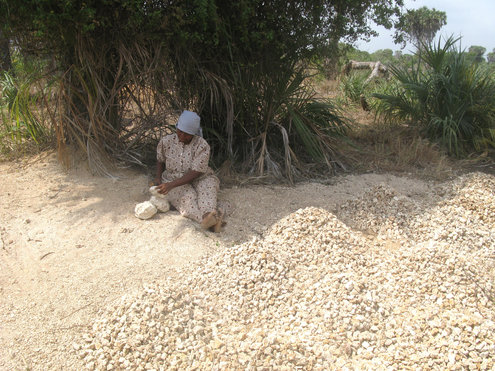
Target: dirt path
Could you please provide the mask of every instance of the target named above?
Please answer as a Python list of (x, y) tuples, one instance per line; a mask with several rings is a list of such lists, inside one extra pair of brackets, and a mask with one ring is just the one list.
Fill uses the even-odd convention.
[(315, 206), (335, 212), (342, 203), (359, 196), (375, 185), (385, 183), (403, 194), (416, 198), (432, 198), (431, 183), (411, 178), (371, 174), (336, 178), (334, 184), (305, 183), (296, 187), (264, 186), (223, 189), (219, 197), (231, 202), (234, 208), (224, 232), (219, 235), (202, 231), (192, 222), (179, 216), (175, 211), (158, 215), (147, 221), (138, 220), (133, 214), (134, 205), (149, 198), (147, 175), (129, 170), (121, 170), (119, 180), (92, 176), (83, 165), (65, 172), (57, 162), (54, 154), (45, 154), (41, 157), (24, 162), (0, 164), (0, 369), (79, 369), (81, 364), (68, 350), (80, 334), (86, 331), (100, 310), (126, 294), (141, 289), (143, 284), (160, 281), (165, 275), (173, 274), (173, 268), (185, 264), (214, 249), (224, 249), (263, 233), (271, 225), (281, 218), (302, 207)]

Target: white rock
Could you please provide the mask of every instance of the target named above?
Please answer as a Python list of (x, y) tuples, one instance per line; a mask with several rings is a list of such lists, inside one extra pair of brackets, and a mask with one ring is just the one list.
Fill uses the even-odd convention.
[[(490, 314), (493, 306), (477, 287), (493, 293), (493, 258), (495, 212), (495, 176), (477, 175), (449, 185), (446, 199), (432, 197), (435, 207), (410, 197), (406, 198), (392, 188), (376, 187), (360, 199), (349, 201), (337, 215), (315, 208), (301, 209), (278, 221), (260, 237), (216, 252), (168, 277), (159, 285), (145, 286), (138, 296), (129, 295), (122, 304), (108, 310), (109, 320), (104, 317), (97, 322), (91, 334), (81, 339), (81, 350), (75, 350), (85, 365), (99, 369), (111, 365), (116, 369), (145, 369), (164, 364), (181, 369), (205, 368), (246, 369), (284, 369), (307, 365), (315, 369), (442, 369), (447, 367), (494, 369), (493, 344), (495, 323), (482, 317), (480, 312)], [(477, 284), (465, 283), (465, 275), (471, 268), (476, 274)], [(360, 230), (371, 230), (377, 238), (365, 237)], [(442, 241), (432, 242), (435, 232)], [(106, 363), (99, 362), (103, 353)]]
[(140, 203), (135, 206), (135, 216), (140, 219), (144, 219), (142, 220), (148, 219), (154, 216), (157, 212), (157, 208), (149, 201), (145, 201), (145, 202)]
[(158, 188), (157, 186), (153, 186), (149, 188), (149, 191), (151, 195), (157, 197), (157, 198), (161, 198), (166, 199), (166, 195), (162, 194), (158, 192)]
[[(153, 206), (155, 206), (158, 211), (162, 212), (166, 212), (170, 210), (170, 205), (167, 199), (165, 198), (160, 197), (156, 196), (152, 196), (149, 201)], [(163, 196), (165, 195), (160, 195)]]

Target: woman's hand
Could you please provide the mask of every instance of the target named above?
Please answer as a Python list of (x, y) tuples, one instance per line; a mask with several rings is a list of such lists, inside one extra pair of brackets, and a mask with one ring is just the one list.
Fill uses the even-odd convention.
[(171, 182), (160, 183), (157, 185), (157, 189), (160, 194), (166, 194), (172, 190), (174, 188), (190, 183), (195, 179), (202, 175), (203, 173), (192, 170), (189, 170), (188, 172), (181, 177)]
[(157, 186), (157, 190), (160, 194), (164, 194), (165, 195), (171, 190), (175, 187), (174, 186), (171, 181), (166, 183), (162, 183)]

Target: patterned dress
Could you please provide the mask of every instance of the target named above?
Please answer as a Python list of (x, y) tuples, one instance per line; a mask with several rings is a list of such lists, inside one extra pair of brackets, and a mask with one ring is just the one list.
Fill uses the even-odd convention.
[(190, 170), (204, 173), (190, 183), (174, 188), (168, 193), (167, 197), (170, 203), (184, 216), (194, 220), (200, 223), (203, 219), (203, 215), (216, 209), (217, 205), (217, 193), (219, 189), (219, 179), (215, 176), (213, 171), (208, 165), (210, 153), (210, 148), (208, 144), (202, 137), (194, 136), (189, 144), (185, 144), (180, 142), (176, 134), (172, 134), (166, 136), (161, 139), (157, 147), (157, 161), (161, 162), (165, 164), (165, 170), (162, 174), (161, 179), (162, 182), (169, 182), (177, 179), (181, 177)]

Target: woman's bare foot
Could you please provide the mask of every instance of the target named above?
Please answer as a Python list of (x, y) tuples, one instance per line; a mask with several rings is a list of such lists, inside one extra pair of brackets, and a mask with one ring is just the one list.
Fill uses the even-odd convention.
[(217, 212), (215, 211), (211, 211), (213, 212), (208, 213), (204, 216), (202, 221), (201, 224), (201, 228), (205, 230), (209, 229), (209, 228), (214, 226), (217, 222)]
[(225, 223), (223, 221), (223, 212), (220, 210), (219, 209), (217, 216), (217, 221), (215, 225), (213, 225), (213, 232), (218, 233), (221, 231), (222, 225), (223, 227)]

